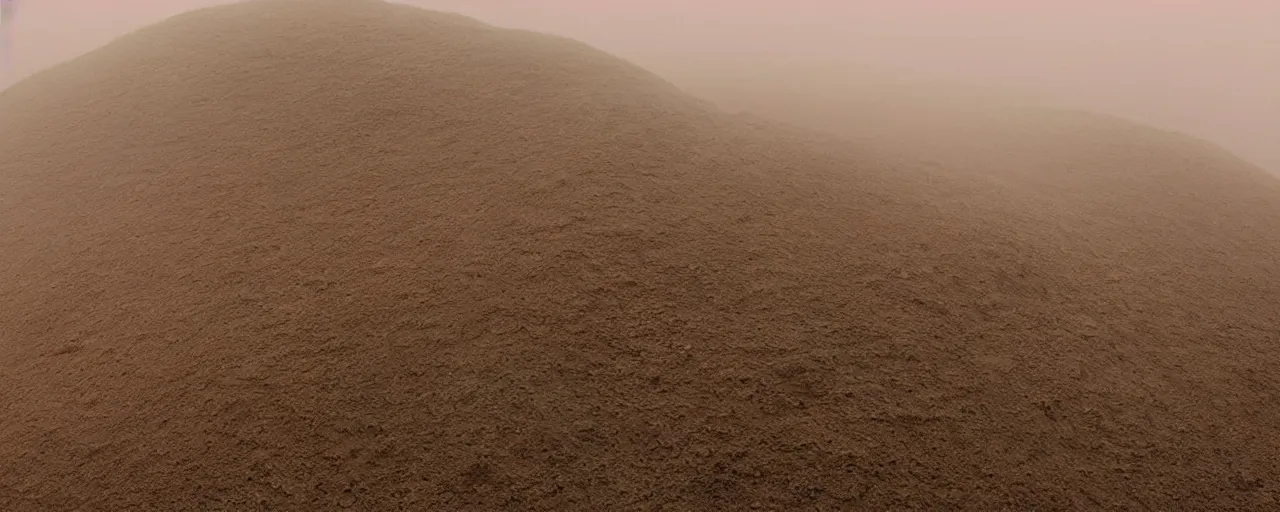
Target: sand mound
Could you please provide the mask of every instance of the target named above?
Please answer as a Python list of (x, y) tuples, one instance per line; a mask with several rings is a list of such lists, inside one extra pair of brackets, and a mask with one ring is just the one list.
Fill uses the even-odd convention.
[(993, 180), (862, 156), (836, 141), (717, 112), (640, 69), (574, 42), (383, 3), (265, 1), (181, 15), (25, 81), (0, 95), (0, 409), (0, 510), (360, 509), (364, 510), (860, 508), (1274, 507), (1280, 472), (1277, 397), (1277, 264), (1276, 195), (1248, 204), (1258, 224), (1248, 229), (1221, 223), (1232, 206), (1179, 213), (1207, 224), (1167, 245), (1123, 247), (1109, 237), (1145, 231), (1130, 221), (1071, 216)]
[[(841, 136), (866, 152), (874, 152), (901, 165), (923, 165), (943, 169), (956, 180), (980, 184), (1017, 216), (1036, 220), (1035, 238), (1043, 240), (1056, 232), (1070, 236), (1054, 243), (1061, 248), (1075, 247), (1099, 257), (1108, 268), (1101, 272), (1123, 277), (1129, 293), (1150, 294), (1133, 285), (1140, 279), (1161, 279), (1153, 287), (1183, 300), (1198, 296), (1203, 307), (1246, 308), (1263, 317), (1271, 316), (1278, 287), (1269, 284), (1279, 279), (1273, 254), (1280, 224), (1280, 181), (1212, 144), (1177, 133), (1153, 129), (1110, 116), (1046, 108), (997, 96), (949, 97), (944, 88), (920, 84), (902, 91), (879, 89), (850, 79), (827, 75), (830, 83), (813, 83), (802, 75), (783, 88), (767, 81), (748, 86), (749, 81), (703, 84), (699, 89), (735, 109), (747, 109), (784, 122)], [(1129, 271), (1164, 267), (1159, 273)], [(1228, 280), (1237, 286), (1228, 291), (1222, 288)], [(1234, 295), (1248, 288), (1247, 298)]]

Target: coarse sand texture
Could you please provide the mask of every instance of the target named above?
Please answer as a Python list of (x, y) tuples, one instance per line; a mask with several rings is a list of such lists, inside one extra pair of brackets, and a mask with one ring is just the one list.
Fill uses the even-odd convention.
[(1001, 154), (912, 161), (830, 134), (720, 110), (645, 71), (572, 40), (488, 26), (470, 19), (377, 1), (261, 0), (181, 14), (30, 78), (0, 94), (0, 510), (742, 510), (841, 510), (1278, 509), (1280, 500), (1280, 185), (1257, 170), (1201, 142), (1084, 114), (1031, 114), (984, 127), (1017, 139)]

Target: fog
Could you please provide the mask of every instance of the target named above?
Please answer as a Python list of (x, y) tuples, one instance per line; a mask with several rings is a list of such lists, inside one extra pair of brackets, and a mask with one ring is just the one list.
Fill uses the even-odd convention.
[[(695, 93), (724, 104), (750, 95), (861, 95), (873, 102), (905, 97), (926, 103), (945, 95), (950, 103), (1015, 101), (1093, 110), (1207, 138), (1274, 172), (1280, 169), (1280, 94), (1280, 2), (1222, 0), (1217, 2), (1137, 0), (1017, 2), (1013, 0), (931, 1), (920, 0), (684, 2), (672, 0), (414, 0), (407, 3), (468, 14), (498, 25), (546, 31), (579, 39), (640, 64)], [(223, 2), (217, 0), (21, 0), (13, 31), (15, 65), (6, 83), (87, 51), (119, 35), (187, 9)]]

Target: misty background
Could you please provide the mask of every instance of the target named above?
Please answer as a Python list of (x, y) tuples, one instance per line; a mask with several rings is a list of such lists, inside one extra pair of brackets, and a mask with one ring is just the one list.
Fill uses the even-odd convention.
[[(724, 104), (738, 97), (766, 94), (797, 97), (843, 95), (871, 102), (940, 102), (949, 104), (1028, 103), (1098, 111), (1208, 139), (1273, 172), (1280, 172), (1280, 6), (1280, 2), (1142, 0), (1017, 2), (1013, 0), (932, 1), (924, 0), (783, 1), (566, 0), (404, 0), (412, 5), (467, 14), (500, 26), (531, 29), (579, 39), (644, 66), (692, 92)], [(14, 67), (5, 84), (98, 47), (118, 36), (185, 10), (228, 2), (224, 0), (20, 0), (14, 30)]]

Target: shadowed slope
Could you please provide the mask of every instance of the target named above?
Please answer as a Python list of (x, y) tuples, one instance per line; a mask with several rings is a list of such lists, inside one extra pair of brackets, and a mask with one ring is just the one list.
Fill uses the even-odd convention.
[[(0, 412), (0, 509), (193, 509), (522, 509), (912, 507), (1260, 506), (1271, 503), (1276, 461), (1276, 320), (1247, 303), (1276, 292), (1267, 282), (1200, 313), (1141, 280), (1101, 281), (1075, 272), (1157, 274), (1157, 270), (1119, 268), (1076, 232), (1089, 224), (1044, 227), (1046, 214), (994, 184), (926, 167), (893, 167), (814, 136), (719, 113), (644, 71), (568, 40), (491, 28), (467, 19), (375, 2), (266, 1), (176, 16), (0, 94)], [(1259, 252), (1276, 247), (1275, 238), (1240, 235), (1232, 243)], [(1240, 281), (1275, 272), (1275, 261), (1241, 264)]]

